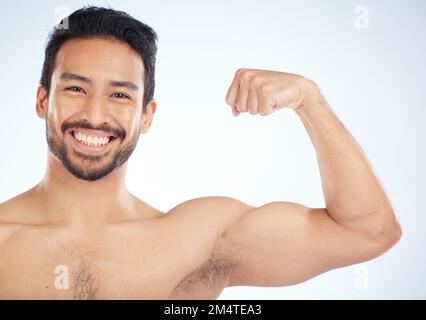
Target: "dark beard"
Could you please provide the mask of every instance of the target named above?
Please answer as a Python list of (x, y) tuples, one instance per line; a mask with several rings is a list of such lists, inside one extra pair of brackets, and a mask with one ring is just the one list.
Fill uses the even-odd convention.
[(137, 144), (139, 137), (138, 130), (134, 131), (136, 132), (133, 138), (120, 150), (116, 152), (109, 163), (100, 168), (92, 169), (89, 167), (91, 163), (96, 163), (100, 161), (105, 157), (109, 155), (110, 151), (103, 155), (87, 155), (73, 150), (73, 155), (78, 157), (89, 164), (86, 168), (80, 167), (73, 164), (70, 159), (67, 151), (63, 142), (59, 141), (59, 138), (55, 130), (51, 130), (46, 120), (46, 137), (49, 148), (53, 155), (60, 160), (66, 169), (77, 178), (89, 181), (95, 181), (100, 179), (107, 175), (127, 161), (134, 150)]

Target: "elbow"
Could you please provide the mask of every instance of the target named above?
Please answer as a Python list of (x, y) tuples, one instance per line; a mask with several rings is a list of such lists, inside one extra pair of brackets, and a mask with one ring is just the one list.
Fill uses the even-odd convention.
[(391, 237), (390, 241), (391, 245), (392, 246), (398, 242), (402, 237), (402, 228), (399, 222), (395, 222)]
[(402, 227), (396, 219), (392, 219), (392, 221), (388, 222), (382, 227), (380, 231), (376, 233), (375, 237), (378, 249), (380, 254), (383, 253), (391, 248), (398, 242), (399, 242), (402, 237)]
[(389, 248), (393, 246), (401, 239), (402, 235), (402, 229), (399, 223), (397, 222), (396, 222), (389, 232), (389, 235), (385, 237), (384, 241), (387, 247)]

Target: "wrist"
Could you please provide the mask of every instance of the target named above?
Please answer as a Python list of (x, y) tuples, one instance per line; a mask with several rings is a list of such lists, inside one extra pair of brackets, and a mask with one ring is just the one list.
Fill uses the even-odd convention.
[(312, 108), (313, 109), (320, 105), (325, 105), (320, 101), (324, 101), (324, 97), (322, 96), (321, 91), (319, 87), (316, 83), (311, 80), (305, 78), (302, 86), (303, 86), (305, 94), (298, 107), (293, 110), (299, 115), (302, 115), (309, 112), (312, 112)]

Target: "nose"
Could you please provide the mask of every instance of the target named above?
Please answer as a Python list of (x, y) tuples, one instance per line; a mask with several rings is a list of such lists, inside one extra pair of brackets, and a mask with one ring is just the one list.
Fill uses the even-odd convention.
[(106, 123), (110, 122), (111, 118), (110, 112), (108, 104), (105, 99), (101, 94), (92, 94), (86, 101), (84, 112), (84, 119), (90, 123), (94, 125), (98, 125), (102, 123)]

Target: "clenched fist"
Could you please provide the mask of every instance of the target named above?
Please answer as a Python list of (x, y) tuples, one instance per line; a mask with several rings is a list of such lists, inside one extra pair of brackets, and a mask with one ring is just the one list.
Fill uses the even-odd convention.
[(304, 105), (309, 95), (313, 93), (316, 85), (313, 81), (296, 74), (275, 71), (252, 69), (238, 69), (226, 96), (226, 103), (232, 107), (232, 112), (234, 116), (238, 116), (242, 112), (248, 112), (251, 114), (259, 114), (263, 116), (269, 115), (276, 110), (286, 107), (291, 108), (295, 110)]

